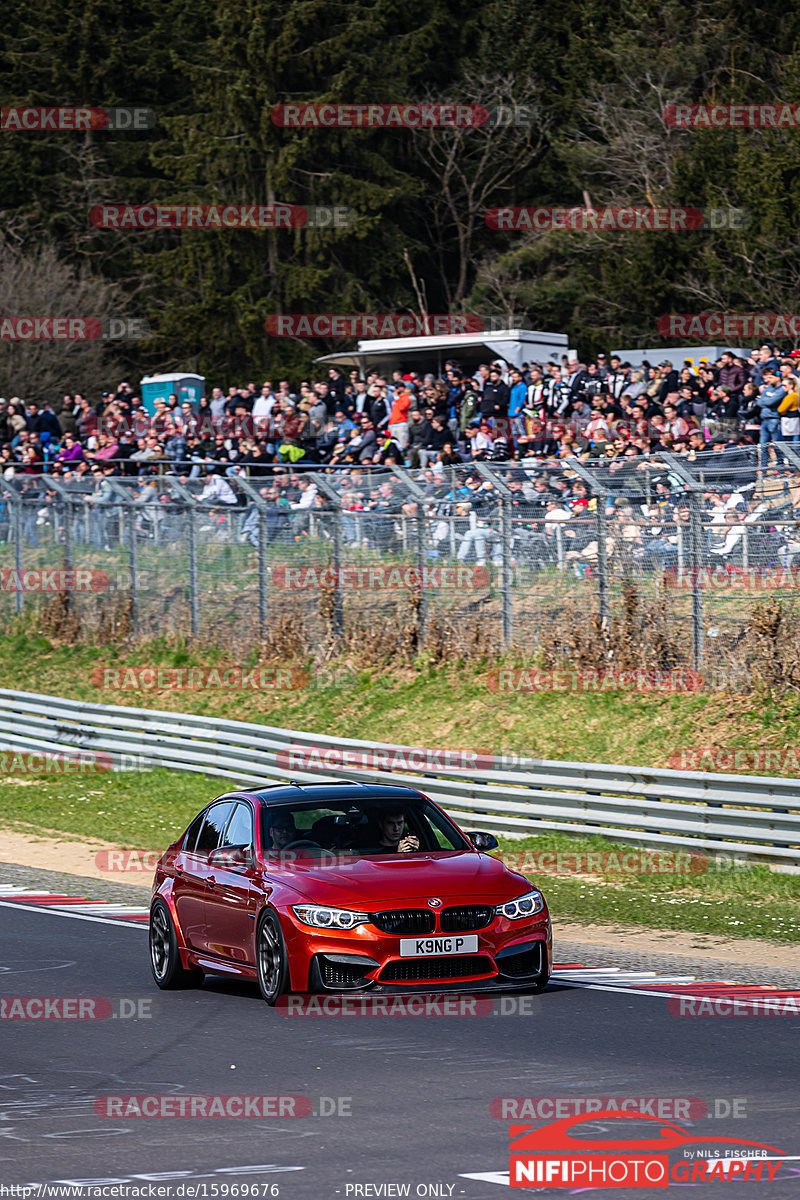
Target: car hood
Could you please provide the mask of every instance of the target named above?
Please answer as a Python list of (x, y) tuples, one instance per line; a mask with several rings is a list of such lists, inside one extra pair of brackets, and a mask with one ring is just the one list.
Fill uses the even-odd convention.
[(265, 874), (278, 879), (317, 903), (361, 909), (439, 897), (445, 905), (450, 901), (500, 904), (522, 894), (533, 886), (525, 877), (511, 871), (491, 856), (479, 852), (448, 851), (428, 854), (371, 856), (329, 866), (318, 866), (313, 860), (299, 861), (276, 872), (266, 867)]

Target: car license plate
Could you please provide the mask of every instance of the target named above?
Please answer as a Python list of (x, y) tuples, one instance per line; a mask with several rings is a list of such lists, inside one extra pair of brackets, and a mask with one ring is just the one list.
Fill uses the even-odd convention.
[(416, 937), (400, 939), (400, 957), (426, 957), (444, 955), (455, 955), (469, 953), (474, 953), (478, 951), (478, 938), (476, 934), (469, 935), (442, 937)]

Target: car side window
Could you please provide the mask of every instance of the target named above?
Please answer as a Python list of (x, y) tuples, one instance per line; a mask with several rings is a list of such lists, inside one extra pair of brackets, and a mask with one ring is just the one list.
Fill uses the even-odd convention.
[(188, 828), (184, 841), (183, 849), (186, 851), (191, 851), (195, 849), (199, 832), (203, 822), (205, 814), (201, 813), (195, 819)]
[(211, 806), (206, 813), (198, 838), (195, 850), (200, 853), (209, 853), (220, 845), (223, 832), (231, 811), (232, 801), (218, 803)]
[(249, 805), (240, 802), (236, 804), (226, 829), (221, 845), (243, 846), (253, 849), (253, 815)]

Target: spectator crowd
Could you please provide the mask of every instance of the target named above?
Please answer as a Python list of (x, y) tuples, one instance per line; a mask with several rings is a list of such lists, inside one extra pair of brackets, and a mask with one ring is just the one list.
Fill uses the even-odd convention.
[(767, 464), (769, 442), (800, 442), (799, 351), (782, 357), (772, 345), (764, 345), (745, 360), (725, 351), (716, 364), (677, 365), (668, 360), (634, 369), (614, 355), (585, 364), (574, 359), (515, 367), (499, 361), (481, 365), (471, 376), (454, 361), (447, 362), (442, 376), (395, 370), (390, 379), (373, 370), (365, 379), (331, 366), (327, 379), (292, 390), (288, 382), (213, 389), (195, 405), (174, 395), (157, 400), (151, 415), (126, 381), (95, 401), (79, 392), (51, 399), (0, 399), (0, 470), (6, 480), (21, 475), (92, 473), (148, 476), (176, 470), (192, 479), (209, 474), (270, 475), (273, 464), (400, 465), (435, 469), (475, 461), (511, 462), (531, 458), (547, 464), (573, 455), (588, 461), (640, 457), (663, 449), (694, 458), (721, 446), (761, 445), (761, 467)]
[[(688, 492), (653, 454), (666, 450), (702, 473), (709, 489), (702, 494), (707, 562), (789, 561), (797, 550), (784, 521), (800, 504), (800, 476), (770, 449), (770, 443), (800, 443), (798, 352), (783, 356), (765, 344), (744, 359), (726, 351), (717, 363), (645, 363), (639, 370), (615, 357), (510, 366), (500, 360), (480, 365), (472, 375), (450, 360), (441, 375), (395, 370), (390, 379), (374, 370), (365, 378), (330, 367), (326, 379), (292, 391), (288, 382), (213, 389), (195, 405), (172, 394), (157, 401), (152, 415), (126, 381), (96, 401), (81, 393), (64, 394), (59, 401), (0, 399), (0, 471), (5, 482), (41, 507), (27, 506), (23, 532), (26, 543), (37, 545), (37, 529), (63, 501), (60, 483), (80, 492), (93, 511), (86, 538), (102, 549), (124, 532), (111, 507), (117, 499), (114, 479), (138, 489), (138, 535), (172, 542), (185, 535), (185, 515), (163, 511), (172, 496), (159, 494), (164, 477), (190, 487), (214, 515), (239, 509), (235, 535), (256, 548), (263, 533), (258, 505), (236, 483), (248, 477), (268, 507), (267, 540), (297, 540), (313, 530), (313, 519), (332, 499), (299, 469), (310, 465), (325, 473), (345, 513), (342, 532), (346, 542), (388, 551), (395, 548), (399, 516), (416, 517), (422, 489), (429, 558), (449, 554), (463, 561), (500, 562), (503, 552), (499, 507), (501, 492), (471, 463), (506, 464), (500, 476), (511, 494), (514, 560), (536, 565), (556, 562), (582, 573), (598, 562), (597, 503), (604, 503), (609, 523), (606, 554), (648, 569), (682, 564), (691, 518)], [(411, 467), (417, 493), (406, 491), (385, 471), (373, 476), (373, 467)], [(9, 512), (0, 495), (0, 541), (8, 538)], [(602, 470), (605, 500), (593, 495), (591, 479)], [(586, 465), (588, 477), (570, 467), (567, 458)]]

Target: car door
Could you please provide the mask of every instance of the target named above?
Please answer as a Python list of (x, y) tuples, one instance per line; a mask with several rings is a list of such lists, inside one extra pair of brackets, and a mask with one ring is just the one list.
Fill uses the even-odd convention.
[(211, 805), (207, 810), (200, 825), (194, 847), (188, 846), (177, 856), (174, 869), (175, 875), (175, 900), (178, 917), (187, 945), (200, 952), (206, 949), (206, 920), (204, 902), (209, 867), (208, 860), (210, 852), (219, 846), (233, 807), (233, 801), (221, 801)]
[(255, 864), (254, 845), (254, 814), (252, 805), (240, 799), (234, 806), (219, 846), (211, 855), (209, 865), (204, 896), (206, 931), (205, 941), (208, 952), (223, 959), (255, 965), (254, 936), (256, 897), (252, 884)]

